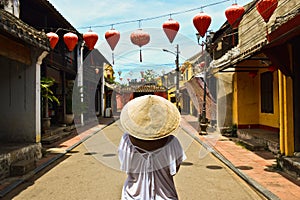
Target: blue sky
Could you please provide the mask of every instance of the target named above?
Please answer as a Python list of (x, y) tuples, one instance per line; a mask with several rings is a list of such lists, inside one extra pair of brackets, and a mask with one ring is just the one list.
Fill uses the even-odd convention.
[[(161, 51), (164, 48), (174, 52), (176, 44), (179, 44), (180, 58), (181, 63), (201, 50), (197, 43), (195, 34), (196, 30), (192, 21), (194, 16), (202, 10), (204, 12), (211, 16), (212, 20), (209, 30), (216, 31), (226, 20), (224, 12), (226, 8), (236, 2), (240, 5), (244, 5), (252, 1), (250, 0), (138, 0), (84, 0), (48, 0), (78, 31), (83, 33), (88, 31), (90, 26), (98, 35), (99, 39), (95, 47), (111, 62), (111, 50), (106, 41), (104, 36), (105, 32), (111, 28), (111, 24), (115, 24), (114, 28), (120, 32), (121, 38), (115, 49), (115, 71), (124, 71), (122, 76), (126, 79), (126, 73), (134, 71), (142, 71), (148, 69), (155, 69), (159, 74), (161, 70), (168, 71), (173, 69), (175, 65), (174, 63), (175, 55)], [(142, 47), (143, 63), (139, 63), (139, 48), (131, 43), (129, 39), (129, 34), (139, 28), (138, 20), (141, 20), (141, 28), (149, 33), (151, 38), (150, 43)], [(180, 23), (180, 29), (173, 43), (171, 45), (162, 30), (162, 24), (169, 19), (169, 14), (173, 14), (172, 18)], [(135, 21), (130, 23), (117, 24), (124, 22)], [(157, 18), (152, 20), (144, 20), (142, 19)]]

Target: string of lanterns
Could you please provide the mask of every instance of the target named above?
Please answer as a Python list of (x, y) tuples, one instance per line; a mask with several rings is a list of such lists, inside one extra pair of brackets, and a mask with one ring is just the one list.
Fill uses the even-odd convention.
[[(230, 26), (234, 29), (238, 27), (241, 20), (245, 12), (244, 6), (238, 6), (236, 2), (229, 7), (225, 11), (225, 15)], [(264, 20), (266, 24), (267, 23), (278, 5), (278, 0), (261, 0), (256, 3), (256, 8), (258, 12)], [(193, 17), (193, 22), (194, 26), (202, 38), (204, 37), (211, 23), (211, 17), (207, 14), (202, 11)], [(140, 48), (140, 62), (142, 62), (142, 47), (146, 45), (150, 42), (150, 34), (146, 32), (140, 28), (130, 34), (130, 39), (132, 43)], [(180, 27), (179, 23), (170, 17), (169, 20), (163, 23), (162, 27), (170, 43), (173, 42)], [(112, 27), (112, 28), (105, 33), (105, 38), (112, 51), (112, 60), (114, 65), (114, 51), (120, 39), (120, 32)], [(86, 46), (90, 50), (94, 49), (94, 47), (98, 39), (98, 35), (90, 29), (87, 33), (83, 34), (83, 38)], [(73, 51), (78, 41), (77, 35), (71, 32), (67, 32), (63, 37), (63, 39), (69, 51)], [(51, 49), (54, 49), (59, 39), (58, 34), (51, 32), (46, 34), (49, 39)]]

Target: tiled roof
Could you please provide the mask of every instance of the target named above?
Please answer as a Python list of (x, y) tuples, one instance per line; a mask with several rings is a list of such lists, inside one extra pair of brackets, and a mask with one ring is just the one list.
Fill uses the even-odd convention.
[(147, 84), (143, 85), (132, 85), (125, 87), (117, 88), (119, 87), (115, 88), (117, 92), (137, 92), (137, 93), (141, 92), (145, 93), (150, 92), (148, 93), (155, 92), (165, 92), (167, 91), (166, 87), (162, 86), (154, 85), (150, 85)]
[(25, 23), (18, 18), (3, 9), (0, 9), (0, 32), (4, 32), (8, 35), (10, 35), (16, 38), (18, 38), (27, 43), (33, 46), (38, 47), (44, 50), (50, 51), (49, 41), (45, 33), (37, 30)]

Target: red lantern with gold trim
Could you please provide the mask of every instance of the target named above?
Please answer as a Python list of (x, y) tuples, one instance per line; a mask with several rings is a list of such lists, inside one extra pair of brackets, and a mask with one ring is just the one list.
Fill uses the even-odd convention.
[(196, 15), (193, 19), (193, 23), (194, 25), (201, 37), (204, 37), (211, 23), (211, 17), (203, 12), (200, 12), (200, 13)]
[(248, 73), (249, 77), (254, 78), (257, 76), (257, 71), (251, 71)]
[(225, 15), (229, 24), (230, 24), (233, 29), (237, 28), (240, 22), (245, 11), (244, 7), (242, 6), (240, 6), (235, 3), (236, 4), (232, 4), (232, 6), (228, 7), (225, 11)]
[(93, 50), (95, 45), (96, 44), (98, 39), (98, 35), (94, 32), (91, 30), (90, 29), (87, 33), (83, 34), (83, 38), (85, 42), (85, 44), (89, 50)]
[(163, 26), (163, 30), (168, 38), (171, 44), (175, 38), (180, 27), (180, 24), (176, 21), (171, 18), (169, 20), (164, 23), (163, 22), (162, 28)]
[(141, 47), (149, 43), (150, 41), (150, 35), (146, 32), (141, 29), (139, 29), (131, 33), (130, 38), (132, 43), (140, 47), (140, 62), (142, 62), (142, 52)]
[(63, 37), (65, 43), (69, 51), (73, 51), (73, 50), (77, 44), (78, 40), (78, 36), (76, 34), (69, 32), (70, 33), (66, 33)]
[(56, 33), (50, 32), (46, 34), (49, 40), (51, 49), (54, 49), (59, 40), (59, 37)]
[(119, 41), (120, 37), (120, 35), (119, 31), (116, 30), (112, 28), (113, 29), (108, 30), (105, 34), (105, 38), (110, 47), (112, 51), (112, 59), (114, 65), (114, 50)]
[(256, 3), (256, 8), (259, 13), (263, 18), (266, 23), (268, 23), (269, 20), (273, 13), (277, 7), (278, 5), (278, 1), (276, 0), (261, 0)]

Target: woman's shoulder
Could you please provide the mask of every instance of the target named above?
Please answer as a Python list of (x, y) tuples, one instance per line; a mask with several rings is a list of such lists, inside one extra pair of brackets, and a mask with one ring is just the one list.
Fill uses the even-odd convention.
[(170, 141), (171, 137), (172, 136), (170, 136), (155, 140), (142, 140), (134, 137), (130, 135), (129, 134), (129, 138), (131, 142), (133, 145), (138, 147), (147, 151), (154, 151), (163, 147)]

